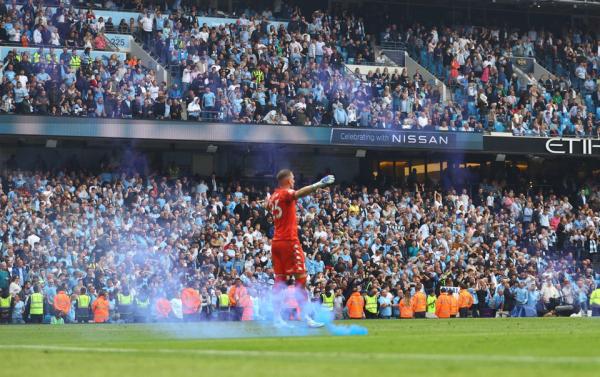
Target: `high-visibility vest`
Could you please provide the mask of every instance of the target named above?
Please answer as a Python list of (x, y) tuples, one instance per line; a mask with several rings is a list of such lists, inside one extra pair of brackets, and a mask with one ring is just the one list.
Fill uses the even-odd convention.
[(119, 292), (118, 297), (119, 305), (131, 305), (132, 301), (132, 297), (131, 294), (130, 294), (126, 296), (120, 293)]
[(5, 298), (1, 297), (0, 298), (0, 309), (9, 309), (11, 305), (11, 301), (12, 297), (10, 296)]
[(448, 296), (450, 300), (451, 308), (450, 314), (452, 315), (456, 315), (458, 312), (458, 300), (454, 294), (450, 293)]
[(399, 303), (400, 314), (400, 318), (412, 318), (414, 314), (412, 304), (409, 300), (408, 304), (405, 299), (402, 299)]
[(431, 313), (435, 313), (436, 307), (437, 296), (428, 295), (427, 298), (427, 312)]
[(358, 292), (354, 292), (349, 298), (346, 305), (348, 309), (348, 314), (351, 319), (361, 319), (363, 315), (364, 303), (364, 299)]
[(137, 298), (135, 298), (135, 303), (137, 308), (141, 309), (145, 309), (148, 308), (149, 304), (150, 304), (149, 299), (147, 299), (143, 301)]
[(69, 296), (63, 291), (59, 291), (54, 298), (53, 302), (53, 306), (56, 311), (59, 311), (65, 314), (69, 313), (71, 306), (71, 301)]
[(110, 307), (107, 299), (101, 296), (96, 299), (92, 305), (92, 309), (94, 313), (94, 322), (99, 323), (108, 321), (109, 317), (109, 313)]
[(78, 69), (81, 65), (81, 58), (77, 55), (73, 55), (70, 60), (69, 64), (71, 68)]
[(198, 312), (201, 307), (202, 299), (198, 291), (193, 288), (189, 287), (183, 289), (181, 293), (182, 309), (182, 314), (194, 314)]
[(593, 291), (590, 297), (590, 304), (596, 306), (600, 306), (600, 288), (597, 288), (597, 289)]
[(442, 318), (449, 318), (451, 314), (451, 298), (448, 294), (444, 293), (443, 293), (437, 298), (436, 305), (436, 313), (437, 317)]
[(40, 53), (36, 51), (36, 52), (33, 53), (32, 60), (33, 63), (38, 63), (40, 60)]
[(30, 314), (33, 315), (43, 315), (44, 303), (44, 299), (42, 294), (40, 293), (32, 293), (30, 297)]
[(459, 291), (458, 306), (460, 308), (468, 308), (472, 306), (473, 300), (472, 296), (467, 290), (461, 289), (460, 293)]
[(89, 296), (84, 294), (85, 295), (80, 295), (77, 300), (78, 308), (79, 309), (86, 309), (89, 307), (91, 300)]
[(228, 309), (230, 305), (230, 302), (229, 297), (227, 294), (223, 293), (219, 296), (219, 307), (223, 309), (227, 308)]
[(165, 298), (159, 298), (156, 302), (155, 306), (157, 315), (158, 317), (163, 319), (168, 318), (169, 314), (172, 310), (170, 302)]
[(334, 299), (335, 297), (332, 293), (329, 297), (325, 294), (321, 294), (322, 302), (322, 307), (330, 311), (333, 311), (334, 305)]
[(366, 295), (365, 298), (365, 309), (366, 311), (374, 314), (377, 313), (377, 298), (376, 296), (372, 296)]
[(46, 60), (49, 64), (51, 62), (55, 63), (58, 63), (58, 58), (56, 54), (46, 54)]
[(411, 302), (413, 306), (413, 311), (416, 312), (422, 312), (426, 311), (426, 297), (424, 293), (419, 291), (418, 290), (412, 298), (411, 297)]

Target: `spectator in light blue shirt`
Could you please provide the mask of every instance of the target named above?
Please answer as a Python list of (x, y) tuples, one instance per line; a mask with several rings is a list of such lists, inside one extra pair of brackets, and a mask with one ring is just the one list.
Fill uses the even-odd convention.
[(48, 279), (46, 285), (43, 290), (44, 290), (44, 295), (45, 299), (49, 302), (53, 302), (54, 298), (55, 295), (56, 297), (57, 290), (56, 286), (54, 284), (54, 280), (52, 279)]
[(341, 103), (337, 102), (339, 103), (333, 105), (334, 107), (334, 116), (335, 124), (338, 126), (347, 126), (348, 122), (348, 116), (346, 112)]
[(46, 71), (40, 71), (36, 76), (36, 78), (38, 81), (45, 82), (51, 79), (49, 75)]
[(25, 309), (25, 305), (23, 301), (21, 300), (19, 295), (15, 295), (14, 298), (14, 304), (12, 314), (12, 323), (15, 324), (24, 324), (23, 315)]
[(73, 84), (76, 80), (76, 76), (74, 70), (70, 68), (67, 68), (65, 72), (63, 72), (63, 75), (62, 75), (64, 83), (68, 86), (67, 87)]
[(316, 273), (323, 273), (325, 269), (325, 265), (323, 261), (322, 260), (320, 255), (316, 255), (316, 259), (313, 262), (314, 269)]
[(138, 83), (142, 81), (145, 77), (144, 73), (142, 72), (141, 68), (137, 68), (135, 72), (133, 74), (133, 79), (134, 83)]
[(269, 94), (269, 106), (274, 107), (278, 106), (277, 105), (277, 102), (278, 94), (275, 88), (271, 88)]
[(253, 97), (260, 106), (266, 106), (266, 95), (262, 87), (259, 87), (255, 93), (254, 92)]
[(577, 282), (574, 289), (576, 298), (579, 306), (583, 314), (583, 315), (587, 315), (589, 309), (588, 302), (588, 293), (589, 288), (585, 285), (584, 281), (580, 279)]
[(537, 317), (537, 306), (540, 299), (540, 293), (536, 288), (535, 284), (531, 284), (528, 290), (528, 294), (527, 303), (525, 307), (525, 313), (527, 317)]
[(205, 118), (214, 118), (215, 105), (216, 98), (215, 94), (211, 91), (210, 87), (206, 87), (205, 92), (202, 97), (202, 103), (205, 113)]
[(3, 74), (7, 79), (9, 81), (15, 84), (15, 80), (16, 74), (14, 71), (13, 65), (12, 64), (8, 64), (6, 69), (5, 69)]
[(22, 86), (21, 82), (17, 82), (17, 86), (14, 90), (15, 103), (18, 104), (22, 103), (25, 97), (29, 95), (28, 90)]
[(241, 97), (241, 94), (236, 90), (235, 98), (231, 101), (231, 102), (233, 106), (233, 110), (235, 114), (240, 114), (242, 110), (242, 106), (243, 100)]
[(495, 311), (498, 310), (503, 310), (504, 304), (504, 288), (500, 285), (499, 284), (498, 288), (494, 294), (490, 299), (488, 303), (489, 307)]
[(517, 286), (513, 288), (513, 292), (515, 299), (515, 306), (511, 315), (513, 317), (522, 317), (526, 316), (525, 304), (526, 306), (529, 296), (528, 290), (525, 286), (525, 281), (520, 281)]
[(321, 100), (324, 96), (324, 89), (321, 83), (317, 83), (313, 89), (312, 88), (314, 99), (315, 97), (315, 101), (320, 102)]
[(388, 290), (383, 289), (378, 300), (379, 304), (380, 312), (380, 317), (384, 319), (387, 319), (391, 318), (392, 314), (392, 297), (388, 294)]
[(316, 274), (315, 267), (315, 263), (311, 256), (307, 257), (305, 262), (306, 266), (306, 269), (309, 275), (312, 276)]
[(95, 114), (97, 117), (106, 117), (105, 109), (103, 100), (102, 98), (98, 98), (96, 103), (96, 107)]
[(359, 120), (360, 126), (363, 127), (368, 127), (370, 124), (372, 118), (371, 113), (368, 107), (366, 106), (364, 107), (363, 107), (360, 113)]

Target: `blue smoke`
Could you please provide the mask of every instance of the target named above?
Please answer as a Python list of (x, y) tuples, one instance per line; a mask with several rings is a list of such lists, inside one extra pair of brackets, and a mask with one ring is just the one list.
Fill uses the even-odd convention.
[(315, 305), (313, 302), (310, 309), (313, 313), (313, 318), (317, 321), (325, 324), (325, 329), (330, 335), (337, 336), (362, 336), (368, 334), (368, 328), (354, 324), (350, 325), (342, 325), (334, 323), (334, 318), (332, 312), (325, 309), (319, 305)]
[(307, 303), (300, 312), (312, 313), (313, 320), (326, 324), (323, 328), (310, 328), (302, 321), (287, 321), (288, 327), (278, 327), (274, 325), (273, 316), (273, 302), (272, 291), (262, 293), (260, 297), (253, 297), (256, 301), (254, 317), (254, 321), (211, 321), (182, 324), (178, 322), (157, 324), (153, 330), (163, 337), (172, 337), (176, 339), (221, 339), (275, 337), (300, 337), (329, 335), (334, 336), (359, 336), (368, 334), (367, 328), (355, 324), (349, 325), (341, 325), (334, 322), (333, 313), (327, 310), (317, 303)]

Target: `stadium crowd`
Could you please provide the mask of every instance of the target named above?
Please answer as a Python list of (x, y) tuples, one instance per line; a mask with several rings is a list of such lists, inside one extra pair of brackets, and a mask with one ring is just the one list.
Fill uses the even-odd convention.
[[(5, 13), (7, 41), (36, 46), (48, 44), (51, 48), (31, 54), (14, 52), (4, 57), (5, 67), (1, 108), (6, 112), (64, 115), (157, 119), (214, 119), (242, 122), (286, 123), (286, 116), (297, 118), (299, 124), (331, 123), (331, 107), (340, 105), (337, 94), (332, 98), (333, 93), (348, 88), (348, 83), (331, 88), (325, 82), (335, 75), (338, 82), (343, 80), (341, 61), (360, 62), (372, 59), (372, 49), (360, 18), (345, 15), (338, 19), (315, 10), (310, 23), (295, 9), (287, 28), (282, 26), (277, 30), (266, 21), (273, 13), (247, 18), (244, 12), (233, 24), (210, 28), (205, 24), (199, 26), (192, 10), (191, 15), (176, 11), (164, 16), (159, 10), (144, 10), (137, 19), (116, 27), (118, 31), (135, 33), (163, 64), (170, 65), (181, 62), (181, 88), (176, 84), (168, 88), (165, 83), (156, 82), (153, 71), (143, 70), (135, 56), (122, 63), (109, 54), (94, 60), (95, 66), (90, 65), (90, 50), (102, 50), (107, 46), (103, 31), (116, 29), (111, 19), (105, 20), (95, 16), (93, 10), (36, 7), (30, 2), (22, 7), (0, 7), (0, 13)], [(62, 55), (51, 50), (57, 46), (85, 48), (85, 53), (70, 51)], [(12, 35), (20, 28), (34, 28), (36, 33), (24, 33), (18, 38)], [(45, 96), (58, 91), (66, 96)], [(38, 39), (38, 29), (44, 34)], [(341, 98), (347, 106), (348, 98)], [(316, 80), (325, 83), (316, 86)], [(50, 34), (57, 35), (50, 41)], [(309, 80), (301, 80), (304, 74)]]
[[(471, 27), (430, 29), (417, 24), (401, 29), (393, 23), (380, 36), (381, 42), (398, 41), (406, 43), (409, 51), (426, 69), (448, 82), (452, 90), (452, 97), (444, 101), (438, 89), (425, 81), (419, 71), (410, 78), (404, 68), (380, 68), (366, 75), (348, 71), (343, 63), (368, 64), (381, 59), (375, 57), (372, 38), (362, 18), (348, 12), (329, 13), (317, 10), (308, 16), (283, 2), (261, 12), (243, 8), (230, 24), (215, 26), (199, 25), (196, 15), (225, 15), (211, 8), (200, 10), (193, 6), (182, 11), (175, 7), (138, 8), (135, 2), (128, 2), (125, 8), (138, 10), (131, 19), (115, 26), (111, 18), (96, 17), (93, 10), (60, 5), (53, 9), (30, 1), (21, 7), (0, 5), (4, 28), (0, 27), (0, 41), (43, 47), (33, 54), (14, 51), (4, 57), (5, 68), (0, 89), (0, 111), (7, 113), (147, 119), (202, 120), (253, 123), (389, 128), (409, 130), (466, 132), (507, 131), (515, 135), (597, 137), (599, 133), (600, 86), (597, 82), (599, 68), (596, 40), (588, 34), (573, 32), (565, 42), (549, 33), (530, 31), (524, 35), (505, 29)], [(157, 80), (155, 71), (145, 68), (134, 55), (121, 62), (109, 51), (93, 60), (89, 52), (109, 48), (103, 34), (106, 30), (134, 34), (161, 63), (175, 71), (171, 86)], [(559, 74), (555, 77), (524, 83), (516, 77), (510, 56), (534, 56), (550, 65)], [(273, 22), (275, 16), (289, 19), (287, 26)]]
[[(118, 322), (200, 320), (259, 320), (269, 317), (268, 295), (274, 283), (270, 253), (273, 219), (262, 205), (272, 188), (224, 182), (214, 175), (205, 179), (181, 175), (175, 164), (164, 174), (140, 175), (139, 156), (126, 156), (124, 164), (106, 163), (97, 175), (76, 171), (8, 171), (2, 177), (0, 204), (0, 314), (4, 323)], [(311, 299), (338, 318), (370, 318), (467, 317), (567, 315), (600, 315), (600, 256), (597, 239), (600, 228), (600, 187), (590, 180), (580, 187), (560, 186), (553, 193), (511, 189), (502, 180), (483, 180), (473, 192), (454, 188), (448, 183), (426, 189), (411, 178), (400, 187), (335, 186), (299, 201), (299, 236), (305, 252)], [(297, 312), (292, 293), (285, 302), (293, 317)]]
[[(487, 128), (498, 131), (510, 131), (516, 135), (597, 137), (600, 118), (600, 40), (594, 33), (570, 30), (562, 35), (555, 35), (551, 32), (532, 29), (524, 33), (505, 27), (491, 27), (463, 26), (459, 27), (429, 28), (419, 24), (399, 26), (393, 23), (379, 37), (384, 42), (398, 42), (404, 44), (411, 55), (428, 70), (447, 82), (454, 90), (454, 99), (467, 109), (469, 115), (480, 118)], [(511, 59), (516, 57), (533, 57), (549, 68), (553, 75), (540, 77), (538, 81), (530, 74), (527, 81), (519, 80)]]

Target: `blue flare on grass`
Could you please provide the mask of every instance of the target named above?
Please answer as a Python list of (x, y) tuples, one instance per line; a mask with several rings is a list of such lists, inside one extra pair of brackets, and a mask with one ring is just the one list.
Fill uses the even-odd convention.
[(325, 309), (320, 306), (312, 305), (311, 309), (313, 312), (313, 318), (317, 321), (325, 324), (325, 328), (331, 335), (336, 336), (360, 336), (368, 334), (368, 329), (362, 326), (356, 325), (355, 324), (349, 325), (340, 325), (334, 323), (334, 317), (333, 312)]
[(363, 336), (368, 334), (368, 329), (362, 326), (356, 325), (341, 325), (329, 324), (326, 328), (331, 335), (338, 336)]

